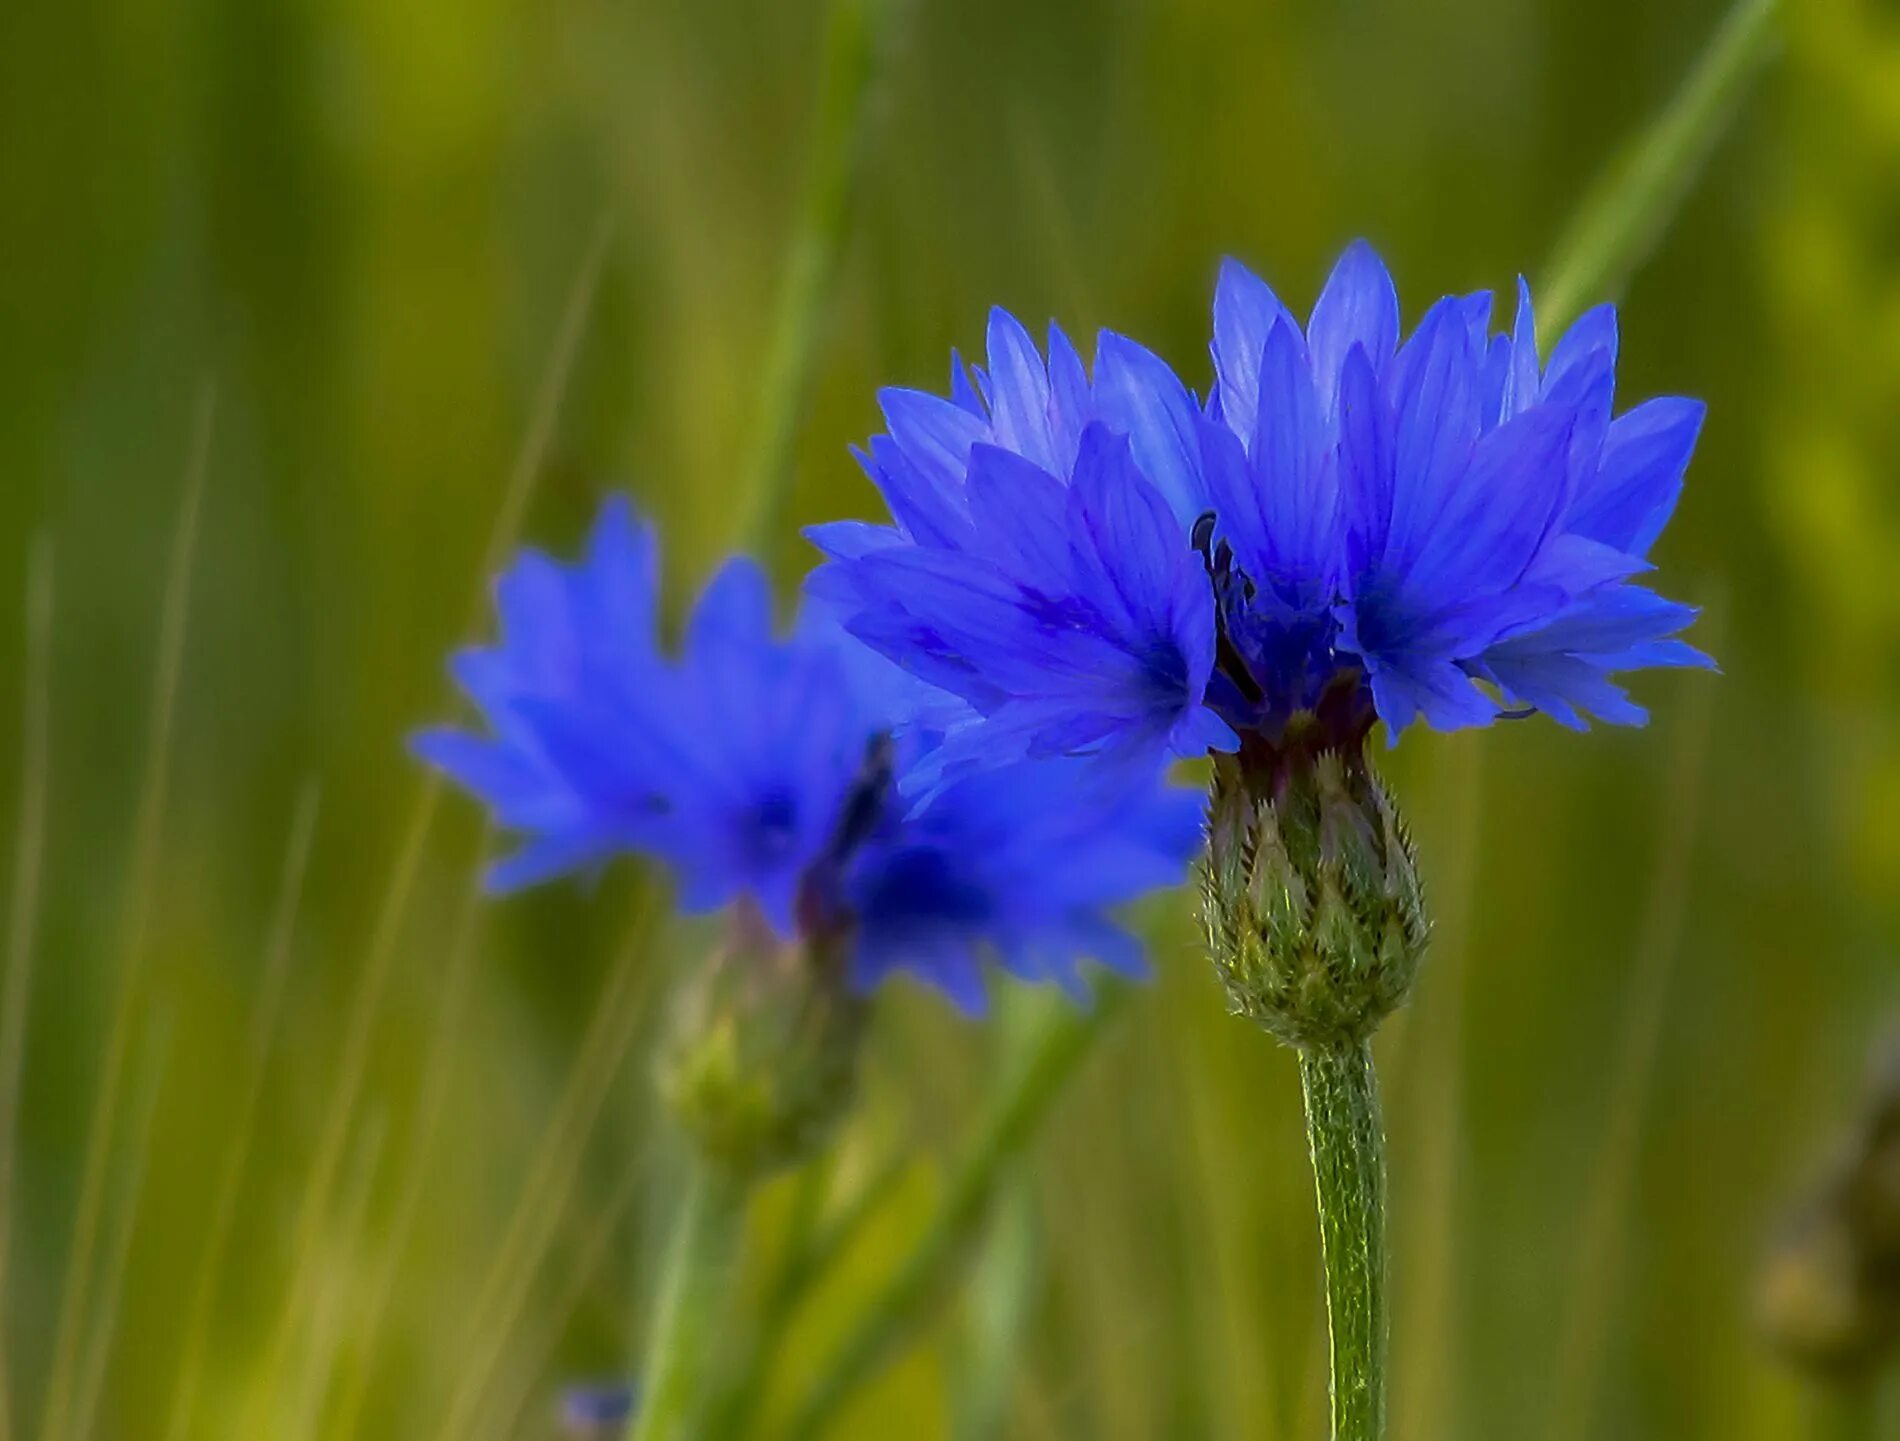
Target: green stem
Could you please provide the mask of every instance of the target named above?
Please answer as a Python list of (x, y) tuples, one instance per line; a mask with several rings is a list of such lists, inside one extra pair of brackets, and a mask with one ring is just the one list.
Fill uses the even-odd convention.
[(696, 1162), (668, 1250), (658, 1306), (640, 1379), (643, 1391), (634, 1441), (684, 1441), (694, 1435), (695, 1412), (702, 1399), (702, 1378), (727, 1298), (728, 1285), (743, 1225), (748, 1187), (702, 1162)]
[(960, 1163), (927, 1230), (897, 1270), (867, 1304), (826, 1369), (806, 1393), (783, 1434), (787, 1441), (817, 1441), (846, 1399), (893, 1358), (929, 1314), (981, 1230), (1000, 1177), (1033, 1136), (1057, 1096), (1100, 1035), (1127, 988), (1120, 985), (1104, 987), (1088, 1011), (1051, 1013), (1038, 1033), (1026, 1061), (998, 1095), (973, 1146)]
[(1329, 1320), (1333, 1441), (1382, 1441), (1385, 1432), (1387, 1323), (1384, 1215), (1385, 1165), (1379, 1094), (1369, 1041), (1309, 1045), (1300, 1051), (1300, 1068), (1319, 1215)]

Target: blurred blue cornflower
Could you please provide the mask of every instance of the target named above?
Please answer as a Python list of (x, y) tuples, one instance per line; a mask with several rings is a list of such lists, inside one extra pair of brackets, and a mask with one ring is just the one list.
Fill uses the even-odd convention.
[(606, 1382), (572, 1387), (562, 1396), (560, 1410), (563, 1433), (577, 1441), (607, 1441), (624, 1435), (634, 1415), (638, 1398), (636, 1388), (627, 1384)]
[(1222, 267), (1214, 308), (1214, 386), (1204, 408), (1160, 359), (1119, 335), (1100, 337), (1092, 383), (1068, 340), (1052, 329), (1046, 363), (1011, 316), (991, 313), (987, 371), (954, 367), (950, 399), (894, 388), (880, 397), (889, 429), (859, 457), (894, 517), (890, 527), (845, 521), (810, 532), (828, 558), (810, 583), (856, 635), (912, 673), (963, 697), (985, 721), (952, 734), (946, 753), (1152, 757), (1238, 749), (1246, 736), (1273, 751), (1295, 721), (1330, 745), (1356, 744), (1381, 719), (1393, 741), (1416, 717), (1443, 731), (1537, 710), (1580, 730), (1587, 715), (1631, 725), (1646, 717), (1609, 678), (1625, 669), (1711, 664), (1676, 636), (1696, 612), (1630, 583), (1674, 508), (1703, 415), (1699, 401), (1656, 398), (1613, 418), (1616, 318), (1607, 305), (1583, 315), (1543, 363), (1536, 348), (1528, 288), (1520, 284), (1514, 329), (1492, 335), (1490, 293), (1443, 299), (1402, 339), (1397, 292), (1381, 260), (1361, 241), (1340, 258), (1304, 329), (1259, 279), (1232, 260)]
[(677, 657), (658, 642), (658, 559), (654, 533), (617, 500), (603, 511), (580, 562), (570, 566), (529, 551), (499, 581), (500, 644), (457, 656), (453, 671), (488, 723), (489, 736), (434, 729), (416, 738), (416, 751), (490, 805), (499, 825), (527, 838), (490, 876), (493, 889), (509, 890), (635, 853), (660, 859), (675, 873), (684, 910), (753, 906), (777, 937), (843, 943), (851, 980), (860, 990), (901, 969), (938, 986), (968, 1011), (982, 1008), (985, 954), (1018, 977), (1078, 985), (1078, 961), (1092, 957), (1124, 972), (1140, 969), (1139, 947), (1105, 913), (1150, 889), (1179, 883), (1199, 842), (1199, 802), (1153, 773), (1114, 784), (1077, 761), (1015, 762), (939, 782), (931, 769), (940, 730), (964, 708), (876, 656), (811, 604), (790, 636), (775, 635), (768, 582), (756, 563), (737, 558), (720, 569), (691, 613)]

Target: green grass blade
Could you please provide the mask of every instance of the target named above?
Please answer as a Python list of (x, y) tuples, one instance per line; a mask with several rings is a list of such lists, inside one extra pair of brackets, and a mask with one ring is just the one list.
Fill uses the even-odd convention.
[(207, 382), (199, 403), (180, 514), (173, 541), (161, 609), (143, 781), (137, 807), (129, 889), (122, 941), (111, 983), (111, 1017), (90, 1121), (72, 1242), (60, 1295), (59, 1319), (41, 1431), (42, 1441), (64, 1441), (72, 1421), (84, 1333), (118, 1119), (119, 1095), (130, 1050), (138, 999), (140, 972), (156, 891), (178, 690), (189, 617), (189, 601), (201, 507), (207, 479), (216, 403), (214, 389)]
[(257, 1136), (268, 1061), (272, 1052), (288, 976), (291, 950), (319, 805), (317, 785), (311, 780), (302, 789), (293, 816), (267, 943), (265, 966), (254, 1006), (235, 1122), (212, 1204), (206, 1242), (187, 1311), (166, 1441), (190, 1441), (206, 1358), (211, 1321), (236, 1220), (242, 1183)]
[(907, 1345), (957, 1272), (991, 1210), (998, 1183), (1017, 1160), (1082, 1060), (1089, 1054), (1128, 992), (1123, 984), (1104, 985), (1088, 1010), (1078, 1013), (1066, 1009), (1049, 1013), (1016, 1073), (1007, 1079), (990, 1107), (976, 1139), (953, 1173), (944, 1197), (923, 1235), (890, 1277), (868, 1300), (832, 1359), (808, 1389), (785, 1432), (790, 1441), (816, 1441), (848, 1398)]
[(761, 408), (747, 494), (749, 508), (742, 538), (745, 547), (766, 556), (782, 530), (799, 422), (809, 399), (817, 350), (850, 228), (872, 114), (888, 59), (910, 0), (834, 0), (829, 11), (818, 113), (802, 207), (790, 244), (777, 315), (765, 364)]
[(1778, 38), (1779, 0), (1738, 0), (1672, 99), (1587, 194), (1557, 246), (1538, 293), (1539, 341), (1547, 345), (1590, 303), (1620, 288), (1659, 241)]
[(150, 1162), (157, 1103), (170, 1055), (171, 1019), (168, 1011), (161, 1011), (150, 1027), (149, 1053), (134, 1098), (127, 1169), (115, 1225), (107, 1243), (107, 1263), (103, 1272), (98, 1314), (80, 1371), (74, 1399), (72, 1435), (79, 1438), (91, 1438), (117, 1333), (117, 1322), (132, 1242), (140, 1212), (144, 1183)]
[(12, 1405), (9, 1391), (7, 1277), (18, 1140), (19, 1097), (37, 937), (49, 778), (50, 722), (50, 648), (53, 605), (53, 567), (51, 545), (42, 535), (35, 544), (28, 565), (26, 662), (22, 688), (23, 698), (21, 783), (7, 941), (7, 968), (0, 1000), (0, 1441), (12, 1441)]
[[(370, 1060), (370, 1049), (408, 904), (442, 792), (440, 774), (430, 768), (425, 774), (377, 917), (346, 1022), (341, 1058), (295, 1225), (285, 1300), (265, 1349), (246, 1430), (260, 1435), (300, 1318), (306, 1315), (321, 1266), (319, 1250)], [(490, 581), (515, 544), (535, 481), (543, 470), (606, 262), (612, 230), (605, 218), (598, 225), (568, 297), (549, 360), (491, 534), (483, 566), (475, 586), (470, 625), (474, 630), (487, 609)]]

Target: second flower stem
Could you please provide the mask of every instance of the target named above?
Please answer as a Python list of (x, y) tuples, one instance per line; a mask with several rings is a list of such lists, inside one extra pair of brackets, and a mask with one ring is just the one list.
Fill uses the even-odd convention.
[(1364, 1040), (1304, 1046), (1299, 1060), (1322, 1243), (1330, 1340), (1333, 1441), (1381, 1441), (1385, 1434), (1387, 1341), (1384, 1141), (1377, 1081), (1369, 1042)]
[(695, 1165), (668, 1248), (657, 1306), (642, 1372), (634, 1441), (685, 1441), (696, 1433), (696, 1409), (702, 1398), (708, 1358), (720, 1319), (744, 1221), (747, 1188), (733, 1178), (702, 1162)]

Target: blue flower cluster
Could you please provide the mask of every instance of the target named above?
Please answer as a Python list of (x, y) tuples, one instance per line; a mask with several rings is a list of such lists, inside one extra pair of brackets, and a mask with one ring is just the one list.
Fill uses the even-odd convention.
[(1053, 326), (1043, 350), (1009, 314), (992, 314), (984, 369), (954, 364), (948, 397), (895, 388), (880, 395), (888, 427), (858, 457), (890, 508), (891, 525), (839, 522), (810, 532), (823, 553), (794, 634), (775, 635), (766, 578), (750, 561), (731, 561), (706, 588), (675, 656), (659, 642), (656, 541), (622, 503), (607, 507), (578, 565), (525, 554), (500, 582), (501, 643), (459, 657), (455, 671), (492, 733), (429, 732), (417, 749), (482, 799), (526, 844), (492, 876), (502, 889), (594, 867), (623, 852), (659, 857), (674, 871), (686, 909), (752, 905), (779, 936), (844, 939), (860, 987), (901, 969), (925, 977), (969, 1009), (982, 1005), (985, 955), (1019, 977), (1073, 984), (1083, 956), (1131, 971), (1140, 956), (1107, 916), (1114, 905), (1177, 880), (1199, 843), (1197, 801), (1159, 779), (1169, 759), (1240, 751), (1242, 769), (1298, 751), (1357, 750), (1380, 720), (1393, 740), (1417, 718), (1442, 731), (1540, 711), (1569, 726), (1645, 718), (1610, 677), (1633, 668), (1711, 664), (1677, 636), (1695, 613), (1632, 582), (1675, 506), (1703, 416), (1700, 403), (1667, 397), (1615, 414), (1616, 321), (1608, 306), (1587, 313), (1543, 360), (1524, 286), (1511, 330), (1493, 334), (1490, 294), (1443, 298), (1405, 336), (1393, 281), (1369, 246), (1351, 246), (1302, 326), (1258, 277), (1229, 261), (1213, 302), (1213, 384), (1205, 404), (1150, 350), (1105, 332), (1090, 366)]
[(417, 751), (487, 803), (502, 826), (528, 838), (490, 877), (503, 890), (594, 867), (626, 852), (658, 857), (675, 873), (685, 910), (752, 905), (780, 937), (833, 938), (850, 946), (852, 979), (866, 987), (901, 969), (935, 983), (967, 1010), (982, 1008), (984, 955), (1018, 977), (1077, 985), (1077, 962), (1088, 956), (1125, 971), (1140, 970), (1139, 948), (1106, 915), (1109, 907), (1181, 880), (1200, 839), (1199, 799), (1151, 774), (1134, 783), (1106, 785), (1083, 762), (1019, 760), (927, 785), (941, 717), (959, 709), (866, 649), (812, 604), (790, 637), (775, 635), (767, 578), (750, 560), (732, 560), (717, 574), (693, 610), (677, 657), (659, 643), (657, 541), (623, 502), (603, 511), (581, 562), (567, 567), (540, 553), (523, 554), (499, 583), (500, 644), (457, 656), (453, 671), (488, 723), (489, 736), (439, 729), (417, 737)]
[(1513, 328), (1494, 335), (1489, 293), (1441, 299), (1406, 337), (1392, 278), (1363, 242), (1341, 257), (1304, 328), (1261, 280), (1233, 261), (1222, 268), (1212, 316), (1214, 383), (1204, 406), (1158, 357), (1121, 336), (1102, 335), (1091, 374), (1061, 331), (1051, 329), (1045, 359), (1021, 325), (1000, 310), (990, 318), (987, 370), (954, 370), (949, 398), (893, 388), (880, 397), (888, 428), (859, 458), (888, 504), (892, 525), (826, 524), (810, 533), (828, 559), (810, 583), (857, 636), (911, 673), (962, 698), (982, 720), (950, 735), (938, 765), (995, 764), (999, 757), (1099, 756), (1143, 767), (1157, 758), (1289, 744), (1357, 745), (1381, 719), (1393, 741), (1416, 718), (1444, 731), (1538, 710), (1569, 726), (1645, 719), (1610, 677), (1633, 668), (1711, 664), (1677, 636), (1695, 613), (1632, 582), (1675, 505), (1703, 417), (1699, 402), (1665, 397), (1614, 415), (1616, 320), (1609, 306), (1584, 314), (1543, 361), (1522, 285)]

